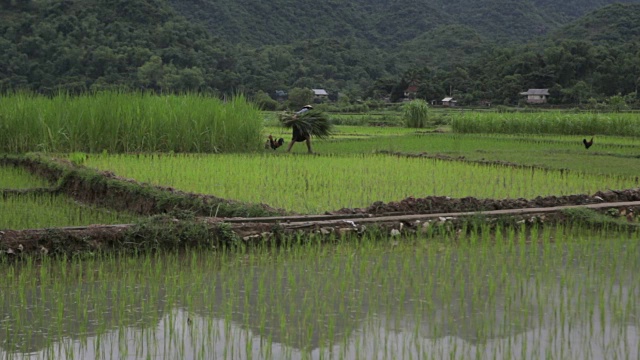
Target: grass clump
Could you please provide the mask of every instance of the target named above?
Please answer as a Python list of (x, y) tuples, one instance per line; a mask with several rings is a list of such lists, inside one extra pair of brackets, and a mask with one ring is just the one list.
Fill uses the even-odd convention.
[(577, 225), (583, 225), (595, 227), (619, 227), (638, 226), (638, 224), (632, 224), (623, 216), (621, 216), (620, 211), (616, 209), (610, 209), (603, 213), (587, 208), (573, 208), (562, 210), (562, 213), (568, 218), (567, 222)]
[(412, 128), (425, 128), (429, 119), (429, 109), (428, 104), (425, 100), (417, 99), (419, 100), (414, 100), (405, 105), (404, 104), (403, 117), (406, 126)]

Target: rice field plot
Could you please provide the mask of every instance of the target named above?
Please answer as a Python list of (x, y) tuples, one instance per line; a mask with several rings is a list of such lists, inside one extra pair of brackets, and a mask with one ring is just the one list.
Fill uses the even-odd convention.
[(640, 171), (640, 138), (605, 136), (599, 136), (594, 139), (594, 144), (588, 151), (582, 143), (583, 137), (573, 136), (539, 135), (513, 135), (425, 133), (414, 135), (380, 137), (355, 140), (334, 140), (314, 142), (314, 150), (322, 154), (347, 154), (370, 153), (384, 151), (392, 152), (440, 154), (452, 157), (463, 157), (468, 160), (504, 161), (524, 165), (530, 165), (559, 169), (567, 169), (585, 173), (636, 176)]
[(224, 252), (150, 253), (132, 258), (107, 255), (89, 259), (27, 261), (19, 267), (0, 264), (0, 358), (9, 360), (57, 358), (286, 359), (334, 358), (339, 359), (496, 359), (637, 359), (640, 355), (640, 243), (639, 232), (587, 231), (570, 227), (535, 229), (529, 234), (499, 227), (495, 235), (483, 228), (461, 236), (418, 237), (397, 242), (387, 238), (346, 239), (329, 247), (312, 242), (296, 243), (282, 248)]
[(402, 114), (399, 112), (391, 112), (379, 113), (371, 112), (369, 113), (362, 113), (358, 114), (344, 113), (336, 114), (332, 113), (331, 116), (335, 123), (341, 125), (385, 125), (387, 126), (402, 125)]
[(51, 185), (47, 181), (32, 174), (22, 168), (10, 166), (0, 166), (0, 190), (7, 189), (18, 189), (41, 188), (48, 187)]
[(436, 195), (456, 197), (503, 198), (533, 198), (538, 196), (592, 193), (604, 189), (627, 189), (637, 185), (636, 179), (632, 177), (588, 174), (447, 161), (432, 159), (382, 155), (309, 156), (283, 156), (259, 154), (169, 155), (107, 155), (90, 157), (84, 165), (97, 169), (113, 171), (117, 175), (147, 183), (173, 187), (184, 191), (214, 195), (219, 197), (253, 203), (261, 203), (301, 213), (319, 213), (347, 207), (365, 207), (377, 201), (387, 202), (400, 200), (410, 196), (417, 197)]
[(75, 202), (71, 199), (62, 195), (40, 194), (23, 194), (21, 195), (10, 195), (0, 196), (0, 230), (5, 229), (17, 230), (89, 225), (96, 224), (113, 224), (132, 223), (138, 219), (135, 215), (87, 206)]

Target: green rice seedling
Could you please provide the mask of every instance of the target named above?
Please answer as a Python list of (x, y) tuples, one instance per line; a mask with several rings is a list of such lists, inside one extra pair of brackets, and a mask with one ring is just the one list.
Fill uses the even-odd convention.
[(483, 198), (533, 198), (538, 196), (589, 193), (608, 188), (621, 189), (637, 187), (636, 177), (611, 176), (493, 165), (445, 161), (435, 159), (413, 158), (381, 155), (321, 156), (299, 158), (265, 155), (221, 154), (217, 155), (184, 155), (174, 156), (152, 155), (134, 156), (124, 155), (91, 157), (87, 161), (87, 166), (113, 171), (118, 175), (144, 182), (177, 188), (185, 191), (215, 195), (220, 197), (253, 203), (260, 202), (276, 207), (303, 213), (315, 213), (339, 209), (345, 207), (365, 207), (377, 201), (397, 201), (410, 196), (419, 197), (438, 195), (457, 197), (473, 196)]
[(298, 359), (303, 358), (524, 358), (638, 358), (639, 280), (640, 234), (614, 230), (600, 231), (575, 226), (540, 228), (535, 234), (525, 229), (524, 236), (502, 227), (498, 238), (488, 225), (481, 225), (475, 235), (465, 233), (405, 238), (395, 246), (387, 235), (369, 235), (322, 247), (310, 242), (278, 248), (257, 248), (215, 253), (201, 250), (181, 253), (150, 253), (140, 256), (101, 255), (83, 262), (77, 259), (47, 259), (14, 264), (0, 263), (0, 358), (20, 358), (27, 353), (34, 358), (57, 357), (70, 358), (121, 357), (189, 359), (236, 358)]
[(117, 212), (81, 205), (62, 195), (40, 194), (38, 195), (11, 195), (0, 197), (0, 229), (11, 229), (15, 230), (87, 225), (96, 224), (110, 224), (133, 223), (139, 218), (130, 214)]
[(372, 138), (361, 137), (357, 139), (326, 141), (317, 142), (314, 147), (320, 154), (369, 154), (373, 152), (385, 152), (413, 154), (426, 154), (432, 156), (447, 156), (453, 159), (463, 158), (467, 161), (480, 161), (507, 162), (524, 166), (534, 166), (561, 169), (568, 169), (582, 172), (636, 176), (636, 165), (640, 143), (639, 139), (607, 136), (596, 136), (595, 145), (587, 151), (582, 144), (582, 136), (568, 136), (488, 134), (450, 134), (430, 133), (428, 134), (401, 136), (388, 136)]
[(18, 189), (41, 188), (49, 187), (51, 185), (47, 181), (32, 174), (25, 170), (26, 169), (10, 166), (0, 166), (0, 189)]

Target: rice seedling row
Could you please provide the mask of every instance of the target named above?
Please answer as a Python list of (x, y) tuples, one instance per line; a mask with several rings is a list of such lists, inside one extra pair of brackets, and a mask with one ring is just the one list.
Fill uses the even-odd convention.
[(216, 252), (156, 253), (133, 257), (107, 255), (82, 261), (66, 259), (22, 262), (19, 267), (0, 263), (4, 276), (0, 278), (0, 356), (4, 359), (64, 357), (69, 358), (169, 357), (174, 359), (247, 358), (283, 359), (326, 358), (434, 359), (501, 358), (588, 358), (633, 359), (638, 357), (638, 329), (640, 323), (639, 235), (607, 229), (596, 231), (571, 227), (534, 228), (529, 234), (512, 228), (499, 228), (493, 233), (485, 225), (461, 234), (427, 235), (398, 242), (388, 238), (346, 239), (330, 246), (293, 238), (290, 244), (277, 249), (261, 248)]
[(504, 161), (518, 164), (561, 169), (568, 169), (586, 173), (636, 176), (640, 167), (640, 143), (637, 139), (614, 137), (599, 137), (595, 139), (595, 145), (587, 151), (582, 144), (582, 137), (554, 136), (532, 136), (528, 137), (504, 135), (464, 134), (425, 134), (397, 137), (392, 136), (353, 140), (332, 140), (313, 143), (315, 150), (321, 154), (357, 154), (377, 152), (395, 152), (440, 154), (452, 157), (463, 157), (468, 160), (479, 160)]
[(20, 167), (6, 166), (0, 166), (0, 189), (18, 189), (41, 188), (47, 187), (51, 185), (47, 181), (32, 174)]
[(637, 179), (633, 177), (598, 175), (547, 170), (517, 168), (505, 166), (492, 166), (430, 159), (375, 155), (331, 156), (286, 156), (222, 154), (218, 155), (114, 155), (92, 156), (86, 161), (86, 166), (112, 171), (121, 176), (148, 183), (174, 187), (185, 191), (213, 195), (225, 198), (254, 203), (258, 202), (302, 213), (316, 213), (348, 207), (365, 207), (377, 201), (396, 201), (410, 196), (419, 197), (438, 195), (457, 197), (473, 196), (483, 198), (533, 198), (538, 196), (592, 193), (604, 189), (625, 189), (637, 186)]
[(18, 230), (90, 225), (95, 224), (117, 224), (134, 222), (138, 217), (130, 214), (92, 207), (80, 204), (62, 195), (40, 194), (27, 194), (23, 195), (8, 195), (0, 197), (0, 230), (5, 229)]

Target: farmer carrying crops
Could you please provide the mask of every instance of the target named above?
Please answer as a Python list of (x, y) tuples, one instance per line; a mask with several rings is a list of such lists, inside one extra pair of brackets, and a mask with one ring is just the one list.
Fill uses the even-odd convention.
[(313, 106), (309, 105), (305, 105), (302, 109), (294, 113), (285, 113), (280, 116), (280, 120), (283, 125), (284, 126), (292, 129), (292, 139), (287, 150), (289, 153), (295, 143), (305, 141), (307, 145), (308, 152), (313, 154), (311, 143), (311, 136), (315, 136), (319, 138), (327, 138), (331, 133), (331, 123), (326, 115), (322, 111), (313, 110)]
[[(290, 151), (295, 143), (295, 142), (299, 142), (306, 141), (307, 148), (309, 153), (312, 153), (311, 136), (307, 130), (299, 126), (292, 126), (292, 139), (288, 147), (287, 152), (291, 152)], [(299, 117), (313, 109), (313, 105), (305, 105), (302, 109), (296, 112), (293, 116), (294, 121), (299, 118)]]

